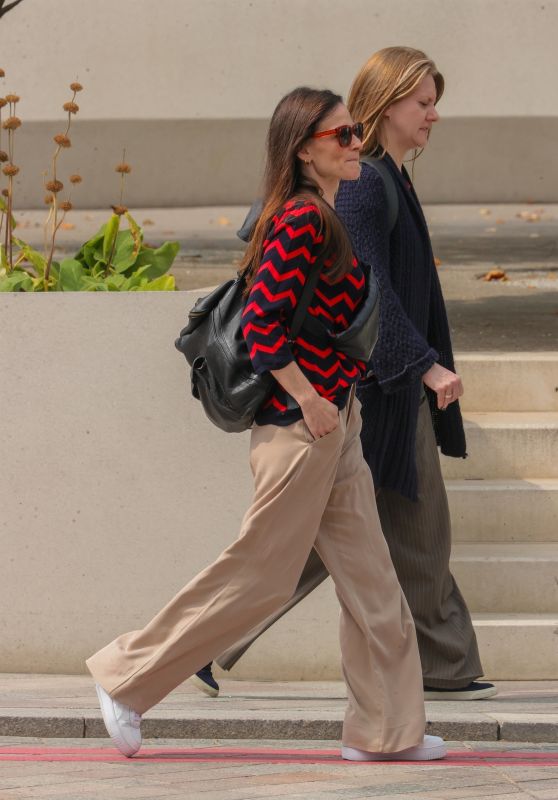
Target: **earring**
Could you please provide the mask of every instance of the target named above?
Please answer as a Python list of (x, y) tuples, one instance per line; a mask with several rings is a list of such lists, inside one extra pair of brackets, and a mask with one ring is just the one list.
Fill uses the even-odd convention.
[(312, 162), (310, 160), (306, 160), (304, 163), (307, 165), (308, 165)]

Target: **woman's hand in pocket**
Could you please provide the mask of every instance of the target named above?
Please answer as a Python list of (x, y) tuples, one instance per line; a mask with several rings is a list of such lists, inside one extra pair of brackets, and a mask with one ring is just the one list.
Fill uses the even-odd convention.
[(319, 395), (316, 392), (314, 396), (309, 398), (300, 404), (304, 419), (307, 426), (314, 439), (319, 439), (336, 429), (339, 424), (339, 412), (337, 406)]

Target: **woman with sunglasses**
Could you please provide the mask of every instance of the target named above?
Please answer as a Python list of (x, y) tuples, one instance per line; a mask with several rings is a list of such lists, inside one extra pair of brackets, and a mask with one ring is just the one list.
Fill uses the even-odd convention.
[[(349, 94), (348, 107), (353, 117), (365, 123), (362, 154), (382, 160), (383, 172), (363, 162), (360, 180), (342, 183), (336, 198), (336, 210), (349, 230), (357, 257), (372, 265), (381, 290), (380, 333), (369, 368), (370, 375), (358, 388), (363, 417), (362, 440), (364, 455), (373, 474), (380, 519), (396, 571), (414, 617), (421, 658), (426, 699), (475, 700), (496, 695), (494, 684), (475, 680), (483, 673), (469, 610), (449, 569), (451, 530), (448, 503), (436, 445), (440, 445), (443, 454), (460, 458), (466, 455), (464, 431), (458, 401), (464, 390), (455, 371), (448, 322), (424, 215), (404, 163), (407, 153), (413, 153), (412, 163), (427, 144), (432, 127), (439, 117), (436, 107), (445, 83), (434, 63), (421, 51), (404, 47), (390, 47), (375, 53), (357, 74)], [(294, 595), (286, 605), (217, 659), (219, 665), (229, 670), (260, 634), (324, 580), (328, 573), (317, 552), (312, 552)], [(389, 191), (396, 192), (397, 220), (389, 226)], [(202, 674), (198, 686), (209, 680)]]
[[(141, 747), (141, 714), (286, 602), (293, 592), (310, 552), (314, 546), (334, 580), (341, 607), (340, 639), (348, 702), (343, 731), (343, 757), (350, 760), (428, 760), (445, 756), (442, 739), (424, 736), (425, 720), (419, 657), (412, 618), (400, 588), (378, 520), (370, 471), (361, 453), (359, 404), (353, 390), (366, 365), (336, 348), (333, 337), (349, 330), (365, 298), (367, 269), (354, 258), (348, 234), (332, 208), (340, 180), (358, 179), (361, 126), (355, 126), (340, 97), (331, 92), (300, 88), (287, 95), (276, 108), (269, 128), (263, 210), (243, 262), (247, 296), (242, 327), (256, 371), (271, 373), (277, 381), (270, 399), (258, 413), (251, 437), (250, 458), (255, 487), (253, 503), (244, 518), (239, 538), (210, 566), (193, 579), (142, 629), (118, 637), (88, 660), (108, 732), (121, 752), (130, 757)], [(304, 285), (314, 266), (321, 272), (308, 314), (321, 320), (331, 343), (327, 346), (304, 327), (293, 343), (288, 328)]]

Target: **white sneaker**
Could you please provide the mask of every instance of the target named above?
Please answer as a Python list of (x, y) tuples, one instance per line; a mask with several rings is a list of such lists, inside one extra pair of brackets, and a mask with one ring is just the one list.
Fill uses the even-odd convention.
[(347, 760), (354, 761), (426, 761), (444, 758), (447, 754), (445, 744), (442, 738), (436, 736), (424, 735), (423, 744), (400, 751), (385, 753), (371, 752), (349, 747), (342, 746), (342, 757)]
[(122, 754), (128, 757), (132, 756), (141, 748), (142, 738), (140, 730), (141, 715), (125, 705), (110, 697), (100, 685), (96, 684), (96, 689), (105, 726), (115, 745)]

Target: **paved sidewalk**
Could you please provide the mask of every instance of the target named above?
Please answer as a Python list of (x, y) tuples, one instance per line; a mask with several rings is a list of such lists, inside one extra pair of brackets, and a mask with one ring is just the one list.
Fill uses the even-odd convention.
[[(507, 262), (556, 260), (558, 256), (558, 244), (556, 235), (558, 220), (558, 203), (543, 206), (507, 204), (503, 205), (446, 205), (424, 205), (436, 254), (446, 260), (462, 264), (485, 260), (485, 253), (494, 254), (494, 259)], [(212, 207), (167, 208), (130, 208), (132, 215), (143, 228), (146, 240), (152, 243), (159, 243), (165, 239), (178, 240), (186, 251), (201, 249), (243, 250), (244, 246), (235, 233), (242, 223), (248, 210), (248, 206), (216, 206)], [(108, 208), (96, 210), (74, 210), (67, 215), (64, 226), (57, 235), (57, 241), (61, 249), (71, 250), (93, 235), (112, 213)], [(15, 210), (17, 224), (16, 235), (40, 248), (43, 242), (43, 225), (47, 215), (45, 210)], [(511, 239), (514, 247), (508, 246)], [(468, 247), (463, 248), (464, 239)]]
[[(186, 681), (145, 716), (142, 729), (146, 737), (182, 739), (219, 738), (240, 739), (339, 740), (345, 704), (345, 691), (342, 682), (256, 682), (221, 680), (221, 693), (218, 699), (208, 698)], [(558, 742), (558, 682), (500, 682), (498, 695), (495, 699), (472, 702), (440, 701), (427, 703), (428, 732), (452, 740)], [(3, 674), (0, 678), (0, 736), (89, 738), (106, 736), (91, 679), (87, 676)]]
[[(455, 351), (555, 351), (558, 334), (558, 205), (534, 206), (526, 205), (438, 205), (425, 207), (452, 329)], [(181, 249), (171, 271), (179, 289), (200, 289), (214, 286), (235, 275), (244, 249), (235, 234), (247, 211), (246, 206), (132, 209), (132, 213), (144, 230), (145, 241), (156, 246), (166, 239), (180, 241)], [(74, 254), (83, 241), (92, 236), (111, 214), (108, 210), (72, 210), (57, 240), (60, 257)], [(41, 250), (43, 243), (44, 210), (17, 211), (17, 235)], [(495, 269), (505, 269), (507, 281), (483, 281), (482, 276)]]
[(327, 741), (228, 741), (202, 740), (186, 743), (177, 740), (147, 741), (135, 758), (127, 760), (103, 740), (21, 740), (0, 738), (0, 800), (161, 800), (166, 797), (187, 800), (250, 800), (260, 798), (299, 800), (365, 800), (402, 800), (405, 796), (417, 800), (487, 800), (492, 797), (501, 800), (555, 800), (558, 796), (558, 748), (554, 745), (448, 742), (448, 756), (444, 760), (422, 763), (351, 763), (340, 760), (338, 747)]

